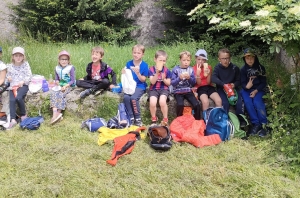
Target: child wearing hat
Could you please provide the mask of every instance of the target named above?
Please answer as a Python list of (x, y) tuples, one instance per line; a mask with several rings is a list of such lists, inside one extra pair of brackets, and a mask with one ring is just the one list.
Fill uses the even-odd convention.
[(9, 100), (9, 104), (11, 121), (9, 127), (6, 129), (11, 129), (17, 125), (17, 121), (16, 106), (17, 105), (20, 111), (21, 121), (25, 119), (27, 117), (26, 113), (25, 100), (24, 100), (27, 93), (29, 89), (28, 90), (28, 85), (30, 81), (32, 74), (31, 69), (29, 64), (26, 60), (25, 52), (24, 48), (20, 47), (14, 47), (12, 53), (12, 63), (8, 64), (7, 71), (7, 78), (10, 83)]
[(265, 89), (267, 85), (266, 80), (266, 74), (265, 67), (261, 65), (256, 54), (253, 49), (247, 48), (243, 54), (243, 59), (245, 63), (241, 70), (241, 83), (242, 89), (241, 94), (245, 103), (245, 106), (250, 118), (250, 122), (252, 123), (252, 128), (250, 131), (250, 135), (254, 135), (258, 134), (261, 138), (262, 137), (266, 136), (267, 132), (266, 128), (267, 120), (266, 109), (265, 104), (263, 100), (263, 95), (265, 95)]
[(236, 98), (235, 105), (235, 113), (238, 117), (240, 121), (240, 126), (243, 127), (246, 125), (246, 122), (242, 116), (239, 116), (244, 114), (242, 98), (239, 89), (241, 84), (240, 73), (240, 68), (232, 63), (231, 64), (230, 58), (231, 60), (231, 54), (229, 50), (225, 48), (224, 49), (220, 49), (218, 52), (218, 60), (220, 61), (215, 67), (211, 79), (212, 77), (212, 82), (216, 84), (217, 91), (222, 101), (222, 105), (224, 109), (228, 114), (230, 105), (228, 94), (224, 91), (227, 89), (233, 89), (230, 91), (236, 90), (235, 96), (237, 96), (233, 98)]
[[(104, 90), (108, 89), (108, 88), (112, 89), (116, 84), (116, 74), (110, 66), (104, 62), (102, 60), (104, 56), (104, 49), (101, 47), (97, 46), (91, 49), (91, 56), (92, 62), (88, 63), (86, 70), (87, 75), (83, 78), (80, 79), (76, 81), (76, 85), (79, 87), (85, 88), (85, 90), (80, 93), (80, 98), (84, 98), (90, 95), (91, 94), (95, 94), (95, 95), (99, 94), (101, 89)], [(111, 77), (111, 81), (110, 83), (110, 79)]]
[(200, 101), (201, 101), (204, 119), (206, 114), (206, 111), (209, 107), (209, 98), (211, 98), (214, 102), (216, 107), (222, 107), (222, 101), (219, 95), (216, 91), (215, 87), (212, 86), (211, 82), (212, 68), (207, 62), (208, 58), (207, 53), (204, 49), (199, 49), (196, 53), (195, 55), (196, 63), (193, 67), (194, 72), (196, 80), (195, 88), (197, 88), (197, 94)]
[(55, 81), (57, 82), (57, 86), (53, 87), (50, 94), (50, 105), (53, 111), (53, 115), (51, 119), (51, 124), (55, 124), (56, 123), (62, 119), (62, 111), (65, 110), (66, 106), (66, 96), (71, 90), (71, 88), (75, 86), (76, 77), (75, 72), (75, 68), (70, 62), (70, 54), (66, 51), (64, 50), (59, 53), (58, 58), (58, 64), (55, 68)]

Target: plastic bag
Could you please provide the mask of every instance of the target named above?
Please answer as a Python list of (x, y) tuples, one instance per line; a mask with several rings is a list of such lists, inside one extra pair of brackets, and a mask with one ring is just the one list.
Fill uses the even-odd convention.
[(130, 69), (125, 69), (125, 74), (122, 74), (121, 76), (121, 80), (123, 91), (125, 94), (129, 94), (130, 95), (134, 94), (136, 87), (136, 81), (133, 79), (132, 72)]

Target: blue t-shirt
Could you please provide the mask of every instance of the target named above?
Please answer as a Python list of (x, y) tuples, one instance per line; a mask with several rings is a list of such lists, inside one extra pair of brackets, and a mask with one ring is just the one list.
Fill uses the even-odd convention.
[[(136, 81), (137, 85), (136, 87), (141, 89), (144, 90), (146, 89), (147, 85), (146, 80), (145, 82), (141, 82), (138, 77), (133, 70), (131, 70), (133, 77), (134, 80)], [(146, 62), (142, 61), (140, 64), (140, 74), (144, 76), (148, 77), (148, 64)], [(131, 69), (131, 66), (134, 66), (133, 60), (131, 60), (126, 63), (126, 67), (127, 69)]]

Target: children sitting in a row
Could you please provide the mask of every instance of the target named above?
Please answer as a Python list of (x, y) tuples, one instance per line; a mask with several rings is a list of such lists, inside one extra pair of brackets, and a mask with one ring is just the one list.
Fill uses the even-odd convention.
[[(190, 66), (192, 55), (187, 51), (181, 52), (179, 56), (180, 60), (180, 64), (174, 67), (172, 72), (167, 68), (166, 63), (168, 57), (166, 52), (162, 50), (156, 51), (154, 59), (155, 65), (149, 68), (147, 63), (142, 60), (145, 50), (144, 46), (139, 44), (132, 47), (132, 53), (133, 59), (126, 63), (126, 68), (131, 69), (133, 78), (136, 82), (136, 87), (133, 95), (124, 94), (124, 102), (132, 123), (141, 127), (142, 123), (139, 101), (141, 97), (145, 92), (147, 87), (146, 80), (148, 76), (150, 80), (149, 96), (150, 110), (152, 123), (157, 123), (156, 106), (158, 101), (163, 115), (162, 123), (168, 125), (168, 108), (167, 103), (170, 92), (168, 87), (172, 85), (177, 105), (176, 114), (180, 117), (183, 113), (185, 98), (192, 104), (195, 119), (202, 119), (202, 115), (198, 99), (201, 101), (203, 114), (204, 115), (209, 106), (209, 98), (212, 99), (217, 107), (223, 107), (228, 113), (229, 109), (229, 104), (227, 96), (224, 91), (224, 87), (229, 85), (237, 90), (238, 97), (236, 105), (236, 115), (243, 114), (242, 103), (242, 98), (238, 89), (241, 83), (240, 69), (230, 62), (230, 52), (226, 49), (219, 50), (218, 55), (219, 64), (215, 67), (213, 73), (211, 66), (206, 64), (208, 57), (206, 51), (202, 49), (198, 50), (195, 55), (196, 64), (192, 67)], [(62, 112), (66, 107), (66, 95), (70, 92), (70, 88), (75, 86), (75, 82), (78, 87), (87, 88), (79, 94), (82, 99), (91, 94), (98, 94), (100, 90), (111, 89), (116, 85), (116, 74), (111, 67), (102, 61), (104, 54), (104, 50), (100, 47), (94, 47), (91, 52), (92, 62), (87, 65), (86, 71), (87, 75), (83, 78), (76, 81), (75, 68), (70, 62), (70, 54), (66, 51), (60, 52), (58, 56), (58, 64), (55, 68), (55, 80), (58, 82), (61, 89), (50, 94), (51, 107), (53, 110), (53, 116), (50, 124), (54, 124), (62, 119)], [(242, 89), (243, 87), (242, 95), (246, 103), (246, 108), (249, 113), (253, 128), (250, 134), (255, 134), (262, 131), (262, 125), (267, 124), (265, 109), (262, 99), (264, 93), (262, 89), (266, 86), (264, 67), (260, 65), (256, 56), (254, 53), (245, 53), (243, 58), (245, 61), (245, 65), (242, 69)], [(25, 57), (25, 53), (24, 49), (20, 47), (15, 47), (12, 53), (12, 64), (8, 65), (6, 77), (10, 84), (10, 111), (11, 121), (9, 129), (17, 125), (16, 116), (16, 104), (19, 105), (21, 121), (26, 117), (26, 112), (24, 99), (28, 90), (28, 85), (32, 75), (30, 67)], [(197, 88), (198, 98), (196, 98), (192, 90), (193, 86)], [(251, 67), (255, 69), (256, 73), (250, 72)], [(4, 82), (1, 71), (0, 82)], [(213, 86), (212, 83), (216, 83), (216, 90)], [(264, 136), (265, 130), (259, 135)], [(247, 76), (244, 75), (246, 69)]]

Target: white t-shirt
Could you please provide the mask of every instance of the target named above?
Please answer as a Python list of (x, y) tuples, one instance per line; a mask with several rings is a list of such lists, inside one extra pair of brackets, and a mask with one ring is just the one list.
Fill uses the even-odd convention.
[(0, 71), (1, 71), (7, 68), (7, 65), (2, 62), (1, 60), (0, 63)]

